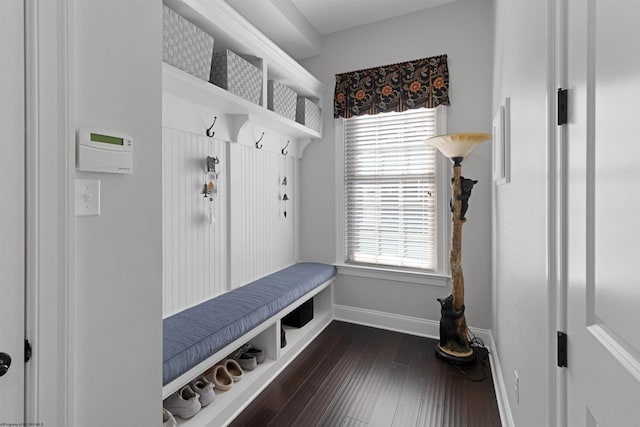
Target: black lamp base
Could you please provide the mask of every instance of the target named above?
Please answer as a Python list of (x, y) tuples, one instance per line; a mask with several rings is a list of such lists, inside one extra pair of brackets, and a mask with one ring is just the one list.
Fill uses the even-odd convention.
[(438, 344), (435, 349), (436, 355), (441, 359), (449, 363), (457, 365), (466, 365), (470, 364), (475, 363), (477, 356), (472, 346), (469, 351), (464, 353), (454, 351), (446, 349), (442, 347)]

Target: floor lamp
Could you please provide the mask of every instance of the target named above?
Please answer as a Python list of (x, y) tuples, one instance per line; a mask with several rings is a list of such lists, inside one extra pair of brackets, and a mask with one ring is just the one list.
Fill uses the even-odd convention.
[(440, 342), (436, 347), (436, 354), (442, 359), (451, 363), (462, 364), (475, 362), (476, 356), (468, 341), (468, 331), (464, 314), (465, 309), (464, 300), (464, 282), (461, 261), (462, 226), (466, 220), (465, 216), (472, 187), (477, 182), (463, 177), (461, 173), (463, 159), (469, 155), (476, 145), (489, 139), (491, 135), (484, 133), (459, 133), (433, 137), (426, 140), (428, 144), (432, 145), (453, 162), (452, 193), (451, 205), (452, 223), (451, 249), (449, 257), (452, 282), (452, 292), (447, 298), (437, 298), (441, 305), (440, 334)]

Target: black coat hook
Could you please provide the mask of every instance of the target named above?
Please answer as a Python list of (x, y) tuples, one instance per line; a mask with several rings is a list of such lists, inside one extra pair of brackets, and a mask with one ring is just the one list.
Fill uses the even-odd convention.
[(205, 130), (205, 132), (208, 137), (212, 137), (215, 135), (215, 131), (212, 130), (216, 122), (217, 118), (215, 115), (214, 120), (210, 127)]
[(286, 144), (281, 150), (282, 155), (285, 155), (285, 157), (288, 153), (288, 151), (285, 151), (286, 149), (289, 145), (290, 141), (288, 140)]
[(262, 141), (262, 140), (264, 136), (264, 132), (262, 132), (262, 134), (260, 138), (255, 142), (255, 146), (257, 149), (261, 149), (263, 145), (259, 143)]

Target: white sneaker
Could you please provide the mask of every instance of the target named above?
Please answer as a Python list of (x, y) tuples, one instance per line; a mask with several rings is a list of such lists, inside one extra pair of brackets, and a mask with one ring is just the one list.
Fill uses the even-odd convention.
[(177, 427), (177, 424), (175, 419), (171, 412), (170, 412), (165, 408), (163, 408), (163, 427)]
[(201, 404), (199, 400), (199, 395), (193, 391), (189, 385), (186, 385), (179, 390), (164, 401), (164, 407), (174, 415), (183, 419), (187, 419), (193, 417), (201, 408)]
[(201, 397), (199, 398), (202, 408), (208, 405), (214, 400), (215, 396), (214, 387), (212, 383), (203, 376), (200, 377), (192, 381), (190, 384), (191, 388)]

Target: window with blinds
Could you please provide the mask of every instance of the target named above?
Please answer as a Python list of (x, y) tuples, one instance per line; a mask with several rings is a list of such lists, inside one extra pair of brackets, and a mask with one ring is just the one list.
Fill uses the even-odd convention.
[(429, 137), (436, 135), (436, 110), (420, 108), (399, 113), (395, 112), (349, 118), (344, 121), (345, 156), (344, 160), (345, 230), (345, 258), (346, 263), (395, 267), (424, 270), (437, 270), (437, 240), (436, 153), (434, 148), (424, 142)]

